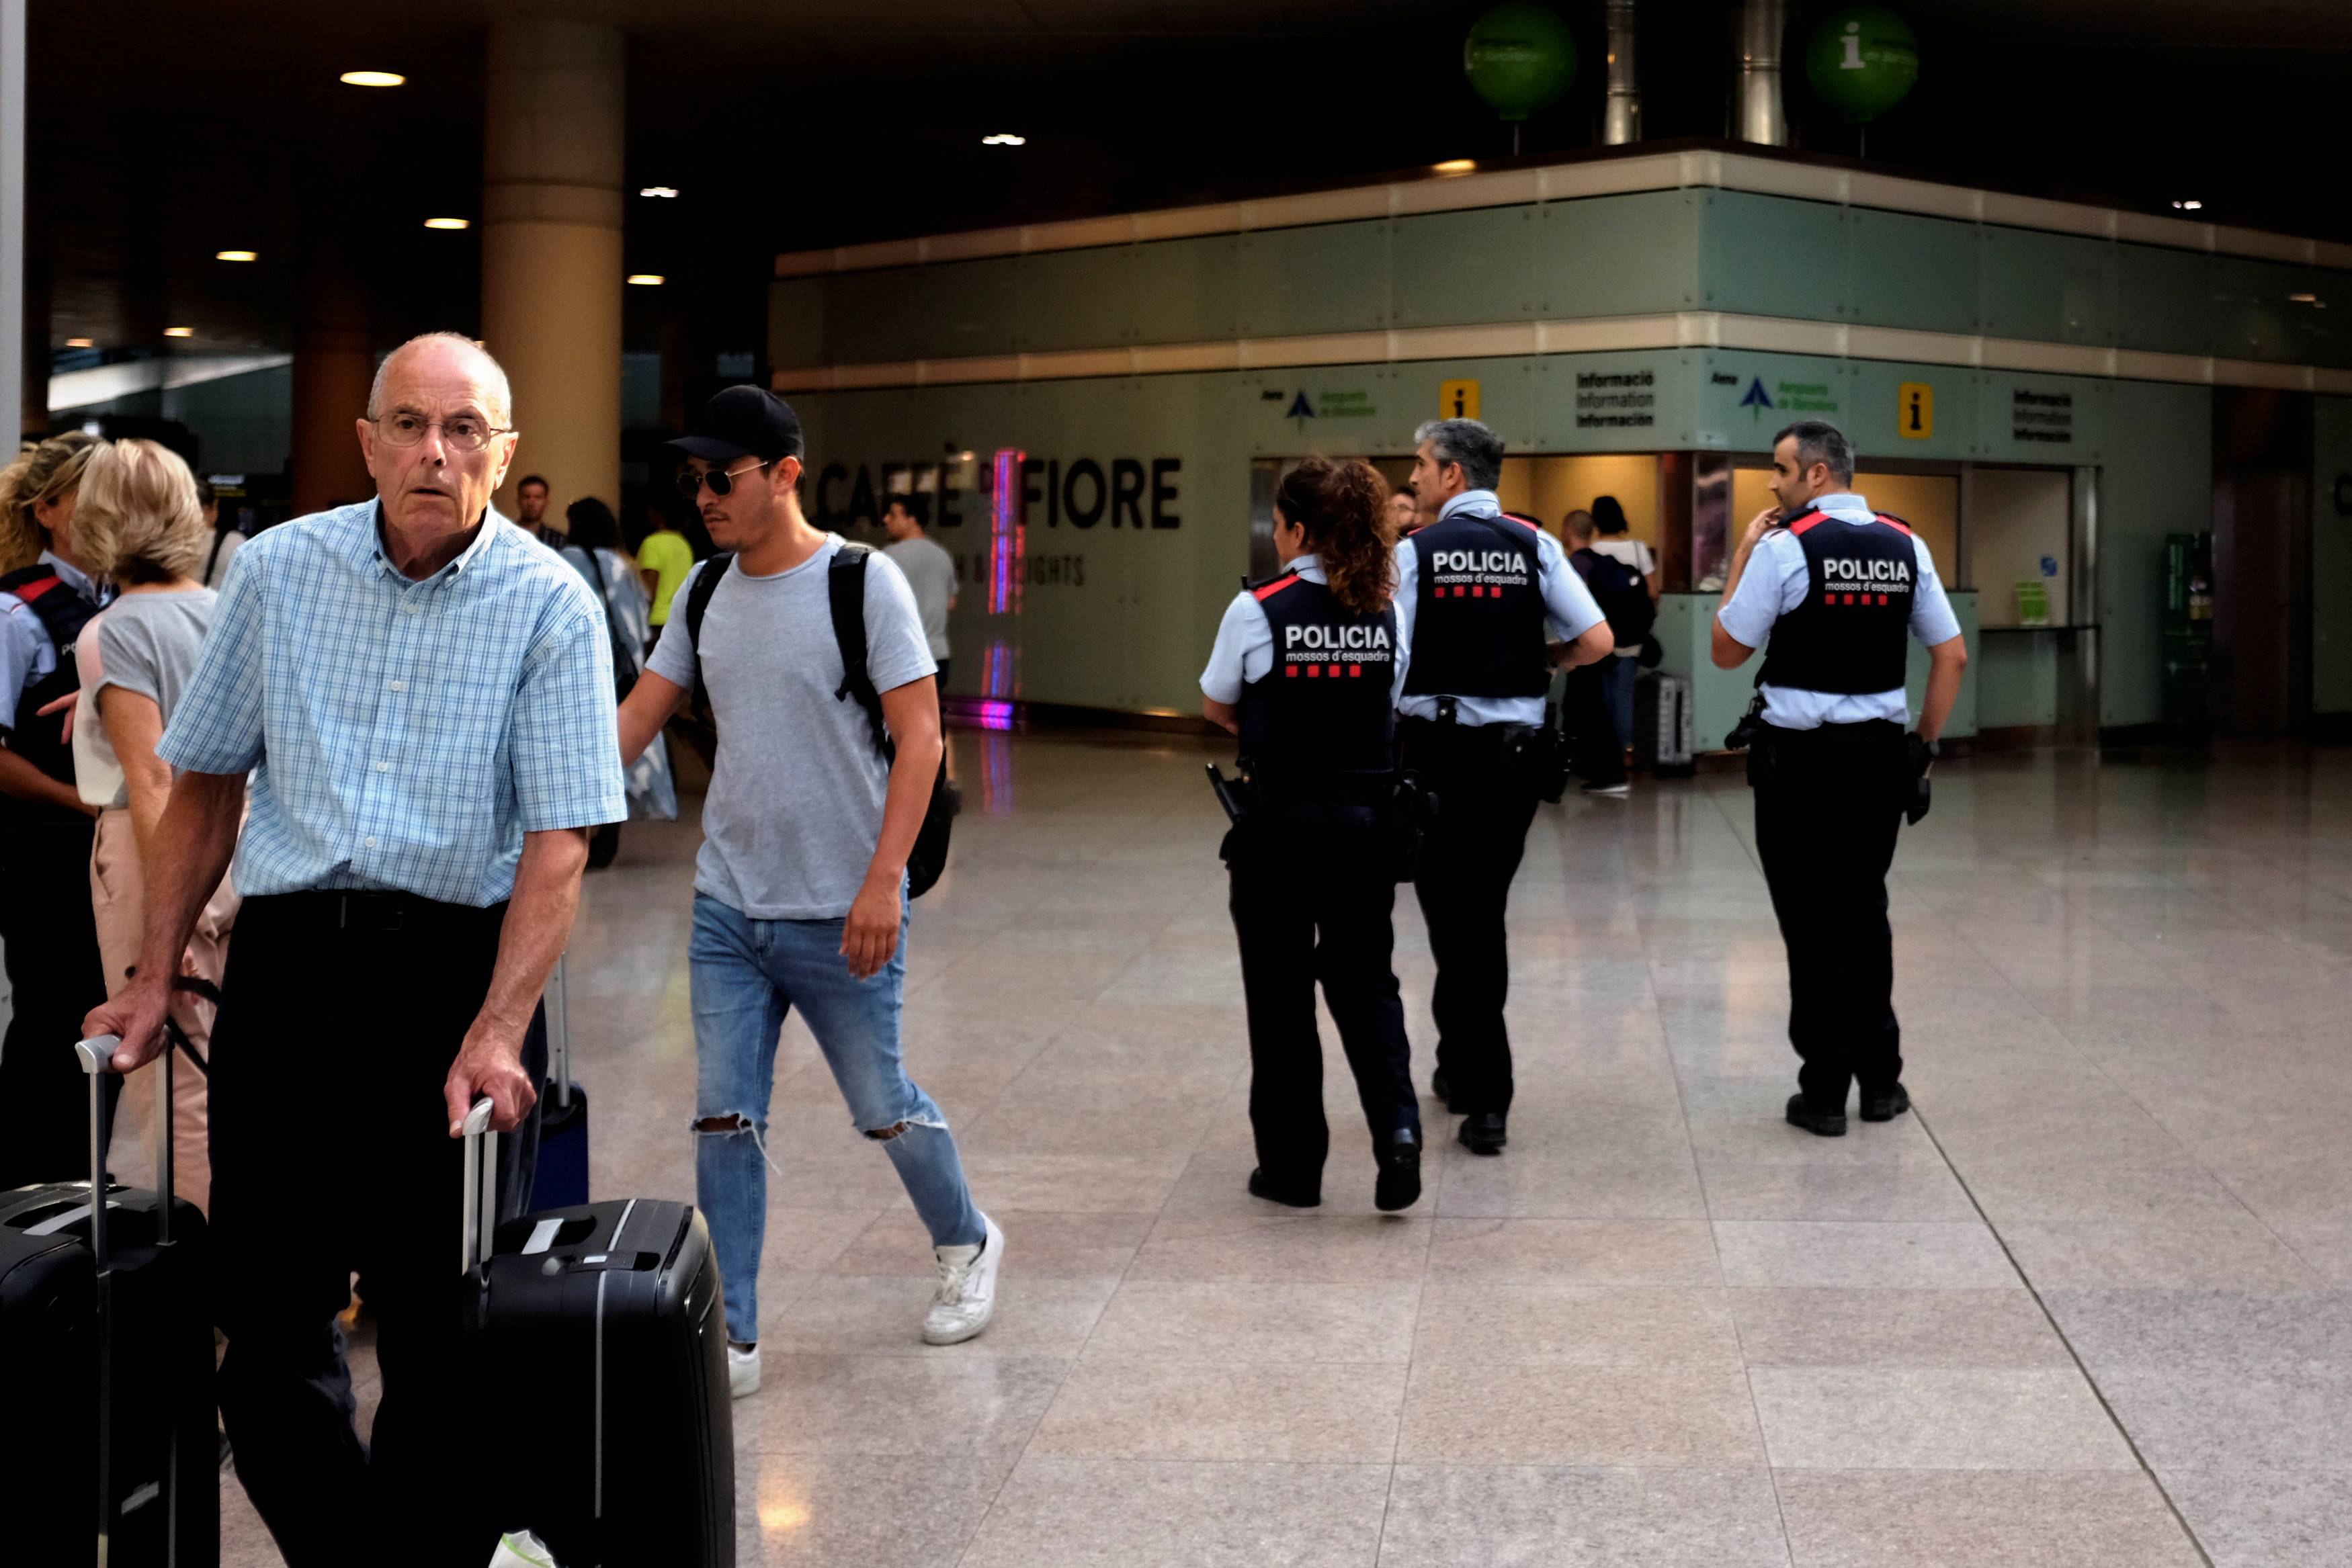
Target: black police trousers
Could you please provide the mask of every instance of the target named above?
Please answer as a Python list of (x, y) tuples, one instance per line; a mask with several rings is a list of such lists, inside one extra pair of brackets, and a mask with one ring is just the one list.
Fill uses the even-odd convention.
[(1799, 730), (1766, 727), (1751, 758), (1757, 845), (1788, 956), (1790, 992), (1790, 1040), (1802, 1062), (1798, 1079), (1810, 1108), (1842, 1112), (1853, 1082), (1866, 1093), (1894, 1087), (1902, 1073), (1899, 1025), (1892, 1004), (1893, 958), (1885, 881), (1895, 849), (1909, 774), (1904, 729), (1893, 722), (1878, 721)]
[(1439, 1035), (1434, 1056), (1454, 1107), (1465, 1114), (1508, 1112), (1514, 1092), (1512, 1058), (1504, 1011), (1509, 981), (1505, 917), (1507, 899), (1538, 802), (1537, 786), (1529, 769), (1509, 753), (1504, 726), (1460, 727), (1408, 717), (1400, 721), (1401, 758), (1437, 796), (1437, 819), (1423, 841), (1414, 883), (1437, 967), (1432, 1009)]
[(1421, 1130), (1400, 992), (1391, 966), (1395, 850), (1392, 831), (1367, 807), (1257, 810), (1236, 826), (1226, 843), (1231, 909), (1240, 951), (1253, 1068), (1249, 1109), (1259, 1167), (1268, 1182), (1288, 1195), (1318, 1197), (1329, 1139), (1322, 1096), (1323, 1061), (1314, 992), (1318, 980), (1341, 1039), (1376, 1156), (1391, 1147), (1397, 1129)]

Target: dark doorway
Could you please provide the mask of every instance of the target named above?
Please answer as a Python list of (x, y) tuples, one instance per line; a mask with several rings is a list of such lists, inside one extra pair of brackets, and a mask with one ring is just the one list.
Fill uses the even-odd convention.
[(2212, 498), (2214, 589), (2212, 697), (2214, 724), (2223, 734), (2263, 735), (2301, 730), (2309, 716), (2311, 471), (2312, 407), (2309, 394), (2261, 389), (2215, 389)]

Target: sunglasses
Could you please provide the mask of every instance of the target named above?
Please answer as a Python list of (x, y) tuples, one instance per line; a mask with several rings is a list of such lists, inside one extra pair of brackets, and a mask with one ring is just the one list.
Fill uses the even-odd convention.
[(772, 463), (762, 461), (732, 471), (714, 469), (698, 474), (690, 468), (681, 470), (677, 476), (677, 488), (688, 501), (696, 501), (706, 484), (713, 496), (723, 498), (732, 492), (737, 477), (771, 466)]

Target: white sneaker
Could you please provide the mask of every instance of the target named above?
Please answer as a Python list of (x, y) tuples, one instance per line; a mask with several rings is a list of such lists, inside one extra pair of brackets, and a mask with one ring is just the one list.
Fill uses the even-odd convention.
[(757, 1392), (761, 1385), (761, 1357), (758, 1346), (742, 1347), (730, 1342), (727, 1348), (729, 1373), (731, 1397), (739, 1399)]
[(940, 1282), (925, 1322), (923, 1336), (926, 1343), (940, 1345), (961, 1343), (977, 1335), (986, 1328), (993, 1314), (997, 1281), (1005, 1239), (995, 1222), (984, 1215), (985, 1236), (982, 1244), (934, 1249)]

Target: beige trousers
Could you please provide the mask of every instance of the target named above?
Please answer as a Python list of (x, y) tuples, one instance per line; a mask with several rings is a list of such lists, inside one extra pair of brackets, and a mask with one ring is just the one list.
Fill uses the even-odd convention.
[[(99, 818), (90, 862), (90, 885), (100, 949), (110, 998), (126, 988), (143, 941), (144, 877), (129, 810), (110, 808)], [(173, 1171), (175, 1194), (209, 1213), (208, 1099), (205, 1077), (181, 1055), (173, 1070)], [(202, 912), (182, 963), (182, 972), (220, 985), (225, 972), (227, 942), (240, 900), (226, 876)], [(121, 1112), (151, 1152), (156, 1145), (158, 1062), (151, 1062), (127, 1077), (121, 1100)], [(214, 1005), (186, 992), (174, 992), (171, 1014), (200, 1053), (209, 1054)], [(117, 1177), (144, 1184), (146, 1172), (122, 1172), (117, 1161)]]

